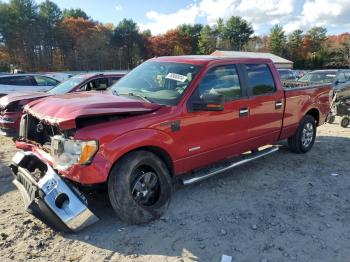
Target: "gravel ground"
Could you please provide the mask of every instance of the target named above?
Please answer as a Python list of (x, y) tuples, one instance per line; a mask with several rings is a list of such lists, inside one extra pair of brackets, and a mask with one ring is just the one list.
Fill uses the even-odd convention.
[(7, 166), (15, 150), (12, 140), (0, 137), (0, 253), (1, 261), (25, 261), (29, 260), (48, 261), (220, 261), (223, 253), (232, 257), (234, 261), (349, 261), (350, 255), (350, 128), (344, 129), (337, 124), (327, 124), (319, 128), (316, 142), (312, 151), (304, 155), (297, 155), (289, 152), (283, 142), (279, 152), (195, 185), (180, 188), (174, 194), (169, 210), (162, 219), (143, 226), (131, 226), (123, 223), (115, 217), (105, 194), (95, 193), (90, 202), (95, 213), (101, 218), (99, 222), (77, 234), (60, 234), (54, 232), (39, 221), (24, 211), (21, 196), (11, 183), (12, 177)]

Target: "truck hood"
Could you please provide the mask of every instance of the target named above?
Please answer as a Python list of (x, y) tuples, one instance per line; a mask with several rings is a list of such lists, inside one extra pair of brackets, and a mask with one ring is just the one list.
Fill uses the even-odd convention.
[(45, 97), (50, 95), (49, 93), (43, 92), (17, 92), (15, 93), (9, 94), (5, 96), (0, 99), (0, 107), (4, 108), (11, 103), (19, 101), (30, 100), (34, 99), (39, 98)]
[(156, 110), (161, 107), (160, 105), (122, 96), (118, 96), (96, 92), (80, 92), (56, 96), (52, 96), (32, 102), (25, 107), (25, 111), (44, 122), (49, 124), (58, 126), (62, 130), (67, 130), (76, 128), (76, 120), (79, 118), (89, 118), (101, 116), (128, 115), (142, 114)]

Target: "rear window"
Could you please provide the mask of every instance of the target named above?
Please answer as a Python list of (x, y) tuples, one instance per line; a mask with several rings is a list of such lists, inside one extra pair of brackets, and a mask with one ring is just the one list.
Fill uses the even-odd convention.
[(31, 76), (9, 76), (11, 77), (6, 77), (0, 78), (0, 84), (6, 85), (10, 85), (27, 86), (33, 86), (33, 80)]
[(252, 95), (260, 95), (267, 94), (275, 92), (276, 88), (275, 86), (274, 79), (268, 65), (264, 64), (246, 64), (245, 66), (247, 74), (249, 88)]

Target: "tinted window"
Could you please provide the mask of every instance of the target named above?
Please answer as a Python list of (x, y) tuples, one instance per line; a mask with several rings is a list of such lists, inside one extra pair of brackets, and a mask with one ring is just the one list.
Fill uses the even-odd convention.
[(337, 78), (337, 79), (339, 83), (345, 83), (346, 81), (345, 74), (342, 72), (340, 72)]
[(34, 76), (34, 78), (38, 86), (55, 86), (59, 83), (58, 81), (48, 77), (42, 76)]
[(350, 81), (350, 70), (349, 72), (348, 70), (344, 72), (345, 74), (346, 81)]
[(200, 98), (204, 94), (208, 93), (219, 94), (224, 95), (226, 101), (236, 99), (241, 97), (241, 89), (238, 74), (235, 65), (227, 65), (223, 66), (219, 66), (212, 69), (206, 74), (199, 85), (198, 90), (198, 94)]
[(10, 83), (10, 77), (1, 77), (0, 80), (0, 84), (7, 85)]
[(245, 65), (247, 73), (249, 89), (250, 89), (252, 94), (255, 95), (259, 95), (271, 93), (275, 92), (276, 89), (273, 76), (269, 68), (266, 64), (249, 64)]
[(111, 77), (110, 80), (110, 86), (114, 84), (118, 81), (119, 81), (121, 77)]
[(32, 77), (28, 76), (10, 76), (12, 77), (0, 78), (0, 84), (9, 85), (29, 86), (33, 86), (33, 84)]

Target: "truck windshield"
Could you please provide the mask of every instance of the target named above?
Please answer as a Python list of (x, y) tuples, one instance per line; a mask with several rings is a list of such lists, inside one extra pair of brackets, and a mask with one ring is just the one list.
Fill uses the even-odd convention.
[(336, 76), (336, 72), (334, 71), (321, 71), (319, 72), (312, 72), (308, 73), (299, 79), (298, 81), (303, 82), (307, 82), (324, 83), (331, 83), (335, 80)]
[(188, 87), (199, 71), (200, 66), (189, 64), (169, 62), (158, 62), (150, 61), (142, 64), (136, 68), (111, 87), (111, 90), (114, 95), (122, 95), (139, 97), (152, 102), (167, 105), (176, 105), (187, 87)]
[(78, 75), (73, 77), (58, 85), (52, 89), (47, 92), (54, 95), (69, 93), (67, 92), (69, 92), (84, 81), (86, 78), (86, 76), (84, 75)]

